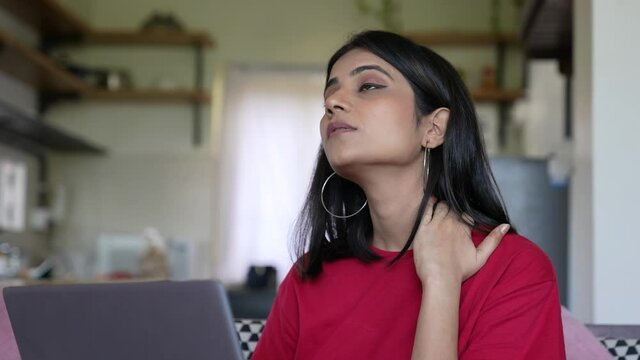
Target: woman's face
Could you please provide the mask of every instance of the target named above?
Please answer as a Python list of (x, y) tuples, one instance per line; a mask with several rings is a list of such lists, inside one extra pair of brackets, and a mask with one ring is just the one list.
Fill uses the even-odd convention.
[(420, 160), (421, 140), (421, 128), (416, 125), (415, 101), (413, 90), (408, 82), (400, 72), (387, 62), (365, 50), (357, 49), (348, 52), (337, 61), (331, 70), (325, 93), (325, 113), (321, 120), (320, 127), (323, 148), (333, 169), (344, 176), (365, 166), (405, 166)]

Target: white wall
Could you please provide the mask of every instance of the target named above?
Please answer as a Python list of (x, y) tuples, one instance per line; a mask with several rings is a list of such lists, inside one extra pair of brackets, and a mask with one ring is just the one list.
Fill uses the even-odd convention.
[[(37, 94), (32, 88), (24, 83), (13, 78), (4, 72), (0, 72), (0, 101), (11, 104), (18, 109), (28, 114), (35, 114), (37, 99)], [(28, 45), (35, 46), (38, 41), (38, 37), (36, 33), (22, 23), (17, 20), (2, 8), (0, 8), (0, 30), (11, 33), (13, 37)]]
[(56, 231), (56, 248), (82, 254), (95, 250), (95, 241), (101, 233), (127, 233), (141, 235), (145, 226), (157, 227), (166, 237), (181, 241), (186, 241), (194, 247), (195, 252), (193, 276), (205, 276), (209, 271), (212, 225), (215, 214), (212, 182), (215, 163), (210, 157), (199, 155), (142, 155), (114, 155), (104, 158), (96, 158), (81, 156), (54, 158), (51, 165), (57, 169), (51, 182), (65, 185), (68, 197), (67, 220)]
[(593, 5), (593, 60), (592, 64), (593, 74), (593, 182), (594, 236), (594, 318), (597, 322), (630, 323), (640, 324), (640, 310), (637, 303), (640, 298), (640, 287), (629, 285), (640, 280), (640, 269), (637, 265), (640, 252), (640, 242), (636, 240), (635, 232), (639, 214), (640, 190), (637, 183), (640, 176), (640, 122), (638, 118), (638, 105), (640, 73), (636, 65), (640, 63), (640, 48), (634, 45), (633, 38), (640, 33), (640, 25), (637, 20), (640, 9), (640, 2), (633, 0), (594, 0)]
[(514, 120), (522, 130), (523, 136), (523, 155), (532, 158), (548, 159), (553, 153), (558, 151), (565, 138), (565, 78), (560, 72), (557, 60), (532, 60), (527, 63), (528, 81), (525, 98), (517, 102), (513, 109)]
[[(633, 0), (592, 0), (591, 5), (575, 1), (577, 13), (591, 19), (591, 36), (587, 33), (578, 34), (576, 54), (577, 66), (576, 81), (585, 88), (576, 88), (576, 131), (576, 140), (581, 142), (577, 149), (577, 169), (573, 204), (574, 216), (572, 257), (576, 260), (572, 268), (577, 276), (574, 299), (578, 309), (596, 323), (640, 324), (640, 310), (638, 304), (640, 289), (636, 285), (640, 276), (640, 269), (637, 265), (640, 245), (635, 234), (640, 196), (637, 180), (640, 176), (640, 143), (637, 139), (640, 129), (637, 106), (639, 93), (640, 73), (637, 69), (640, 58), (640, 50), (631, 40), (640, 30), (636, 17), (640, 12), (640, 2)], [(589, 22), (577, 17), (576, 32), (587, 31)], [(590, 290), (593, 300), (592, 304), (577, 296), (589, 296)], [(590, 212), (582, 212), (578, 206), (589, 206)], [(588, 179), (588, 172), (592, 173), (592, 184)]]
[(569, 253), (569, 307), (577, 317), (586, 322), (593, 322), (593, 183), (592, 176), (593, 172), (592, 155), (592, 58), (592, 16), (591, 1), (574, 1), (574, 10), (573, 51), (574, 55), (573, 76), (573, 99), (572, 106), (574, 153), (574, 172), (571, 181), (569, 215), (570, 220)]
[[(322, 63), (352, 33), (364, 28), (379, 27), (379, 22), (359, 14), (354, 1), (348, 0), (280, 0), (272, 1), (248, 0), (235, 1), (229, 0), (140, 0), (136, 1), (122, 0), (105, 1), (89, 0), (64, 0), (71, 8), (86, 16), (89, 23), (101, 28), (137, 28), (154, 10), (171, 11), (189, 28), (208, 31), (216, 38), (218, 45), (213, 55), (218, 58), (243, 62), (254, 62), (258, 60), (269, 63), (282, 63), (315, 64)], [(402, 0), (400, 15), (405, 30), (457, 29), (462, 30), (485, 30), (489, 28), (489, 16), (492, 0)], [(502, 22), (507, 30), (518, 26), (516, 13), (510, 1), (503, 1)], [(369, 4), (376, 6), (380, 2), (368, 0)]]

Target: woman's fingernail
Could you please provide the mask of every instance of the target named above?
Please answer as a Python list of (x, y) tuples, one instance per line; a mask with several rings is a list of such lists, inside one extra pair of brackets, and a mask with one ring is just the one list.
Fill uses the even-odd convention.
[(510, 228), (510, 225), (508, 224), (504, 224), (500, 226), (500, 231), (503, 235), (507, 233)]

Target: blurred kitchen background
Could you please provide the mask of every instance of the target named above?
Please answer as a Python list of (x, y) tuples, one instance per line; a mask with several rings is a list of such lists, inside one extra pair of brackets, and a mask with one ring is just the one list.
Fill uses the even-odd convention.
[[(292, 227), (305, 194), (319, 143), (318, 124), (323, 111), (322, 95), (325, 65), (332, 53), (352, 34), (365, 29), (394, 30), (436, 50), (455, 65), (473, 93), (493, 168), (515, 225), (549, 254), (556, 269), (563, 303), (585, 321), (640, 322), (640, 315), (617, 310), (627, 306), (613, 292), (624, 284), (613, 278), (635, 263), (619, 253), (640, 251), (639, 245), (623, 242), (622, 236), (605, 236), (606, 229), (628, 234), (628, 215), (612, 218), (612, 212), (627, 213), (616, 204), (640, 200), (637, 190), (621, 193), (599, 174), (634, 178), (608, 159), (624, 156), (638, 164), (638, 145), (627, 145), (638, 122), (629, 124), (631, 109), (612, 118), (603, 109), (621, 99), (592, 89), (592, 83), (617, 67), (597, 60), (627, 47), (616, 41), (623, 32), (610, 25), (640, 8), (629, 1), (579, 0), (300, 0), (258, 1), (203, 0), (0, 0), (0, 278), (2, 283), (77, 282), (148, 278), (182, 279), (216, 277), (227, 283), (237, 317), (262, 317), (268, 311), (276, 286), (293, 264), (288, 246)], [(626, 61), (629, 66), (639, 59), (637, 51)], [(605, 145), (626, 146), (626, 154)], [(638, 81), (637, 70), (627, 73)], [(624, 31), (640, 32), (638, 25)], [(606, 133), (609, 126), (622, 131)], [(616, 81), (628, 84), (623, 74)], [(611, 255), (609, 245), (620, 252)]]

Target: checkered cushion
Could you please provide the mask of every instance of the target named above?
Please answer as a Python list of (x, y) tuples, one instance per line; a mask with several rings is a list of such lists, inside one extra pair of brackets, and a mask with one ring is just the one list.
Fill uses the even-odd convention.
[(235, 324), (241, 345), (242, 351), (245, 359), (250, 360), (257, 345), (260, 336), (267, 321), (263, 319), (235, 319)]
[(640, 360), (640, 339), (630, 339), (608, 338), (604, 338), (600, 340), (601, 342), (614, 357), (614, 359), (619, 360)]

